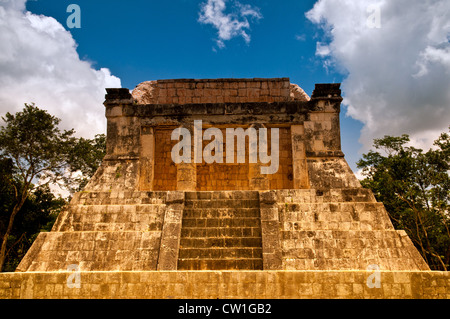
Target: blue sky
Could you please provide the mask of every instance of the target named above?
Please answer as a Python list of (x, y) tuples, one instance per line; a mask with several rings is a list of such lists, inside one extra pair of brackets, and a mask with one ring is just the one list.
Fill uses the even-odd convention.
[[(442, 0), (434, 1), (434, 5), (423, 7), (420, 0), (363, 0), (356, 2), (348, 0), (282, 0), (200, 0), (146, 1), (90, 0), (5, 0), (0, 6), (4, 6), (5, 16), (0, 9), (0, 39), (6, 44), (4, 58), (0, 52), (0, 74), (2, 113), (18, 109), (25, 102), (35, 102), (39, 105), (46, 105), (70, 127), (74, 127), (82, 136), (104, 132), (103, 102), (104, 87), (120, 86), (132, 89), (141, 82), (149, 80), (180, 78), (217, 78), (288, 77), (311, 95), (315, 83), (330, 83), (343, 82), (344, 103), (341, 112), (341, 132), (342, 148), (351, 167), (356, 172), (355, 163), (370, 146), (373, 138), (386, 134), (399, 135), (405, 133), (411, 134), (416, 145), (428, 147), (438, 131), (444, 131), (450, 122), (449, 100), (441, 83), (450, 83), (450, 53), (448, 37), (450, 32), (449, 3)], [(199, 23), (199, 16), (207, 1), (226, 5), (221, 14), (249, 24), (249, 28), (240, 28), (227, 39), (219, 38), (217, 25)], [(69, 4), (78, 4), (81, 10), (81, 28), (69, 29), (66, 22), (70, 14), (66, 10)], [(365, 21), (371, 17), (372, 5), (379, 5), (382, 25), (377, 28), (368, 28)], [(42, 73), (46, 75), (26, 75), (29, 70)], [(398, 23), (409, 19), (407, 28)], [(16, 100), (10, 98), (12, 92), (19, 96)], [(416, 95), (414, 99), (409, 97), (412, 90)], [(2, 19), (9, 20), (7, 24), (1, 24)]]
[[(263, 18), (251, 25), (251, 41), (248, 45), (240, 36), (226, 42), (226, 48), (218, 49), (215, 44), (216, 30), (209, 25), (200, 24), (198, 20), (201, 1), (176, 0), (172, 1), (101, 1), (71, 0), (67, 1), (39, 0), (27, 2), (27, 9), (34, 13), (54, 17), (70, 31), (78, 44), (77, 50), (81, 58), (91, 61), (98, 67), (107, 67), (122, 80), (122, 85), (131, 89), (140, 82), (151, 79), (240, 77), (288, 77), (310, 93), (314, 87), (314, 83), (340, 81), (341, 75), (333, 73), (327, 74), (320, 61), (315, 57), (316, 45), (315, 37), (319, 29), (306, 19), (305, 12), (312, 8), (316, 1), (245, 1), (245, 3), (259, 7)], [(70, 13), (66, 13), (66, 7), (73, 2), (81, 6), (81, 29), (69, 29), (66, 25), (66, 20)], [(295, 36), (303, 36), (305, 40), (297, 40)]]

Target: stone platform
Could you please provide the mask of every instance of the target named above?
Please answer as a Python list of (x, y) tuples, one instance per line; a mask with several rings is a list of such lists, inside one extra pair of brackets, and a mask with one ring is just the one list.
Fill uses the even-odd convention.
[(84, 271), (212, 270), (366, 270), (369, 265), (376, 265), (382, 270), (430, 270), (404, 231), (394, 230), (382, 203), (377, 203), (371, 191), (363, 188), (327, 190), (218, 191), (204, 192), (84, 192), (76, 194), (71, 203), (59, 216), (51, 232), (40, 234), (16, 270), (20, 272), (66, 271), (69, 265), (77, 265)]
[[(378, 203), (370, 190), (362, 188), (345, 159), (341, 147), (339, 113), (342, 100), (340, 84), (316, 84), (311, 98), (287, 78), (274, 79), (186, 79), (143, 82), (132, 93), (127, 89), (108, 89), (104, 104), (107, 121), (106, 155), (100, 167), (82, 192), (75, 194), (70, 204), (59, 216), (51, 232), (40, 234), (14, 273), (0, 274), (0, 298), (449, 298), (449, 273), (432, 272), (405, 232), (394, 228), (382, 203)], [(222, 141), (227, 154), (230, 146), (230, 158), (240, 158), (237, 143), (250, 153), (250, 146), (257, 144), (250, 132), (278, 132), (278, 171), (264, 175), (262, 168), (268, 164), (266, 160), (249, 160), (233, 162), (225, 158), (209, 164), (203, 159), (196, 161), (175, 161), (171, 153), (176, 142), (171, 135), (181, 129), (188, 133), (185, 140), (203, 147), (207, 140), (201, 138), (211, 127), (220, 136), (231, 131), (231, 139)], [(79, 269), (80, 288), (72, 288), (67, 283), (71, 269)], [(377, 275), (381, 286), (370, 288), (369, 277)], [(202, 127), (196, 129), (194, 121), (201, 121)], [(241, 138), (235, 132), (246, 132)]]
[(373, 273), (369, 271), (150, 271), (130, 272), (123, 271), (119, 272), (80, 272), (80, 288), (69, 288), (67, 282), (72, 272), (50, 272), (0, 273), (0, 298), (47, 299), (77, 298), (78, 299), (125, 298), (154, 299), (227, 299), (335, 299), (382, 299), (393, 298), (398, 299), (439, 298), (446, 299), (450, 298), (450, 276), (448, 272), (424, 271), (381, 271), (380, 276), (380, 288), (369, 288), (367, 282)]

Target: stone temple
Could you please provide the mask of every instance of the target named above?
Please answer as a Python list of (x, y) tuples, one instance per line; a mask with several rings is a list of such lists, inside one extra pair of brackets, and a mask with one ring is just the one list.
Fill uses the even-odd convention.
[[(51, 232), (40, 234), (14, 273), (0, 275), (0, 296), (12, 298), (249, 298), (387, 298), (450, 298), (450, 278), (446, 272), (431, 272), (404, 230), (395, 230), (382, 203), (377, 202), (371, 191), (362, 187), (348, 165), (341, 149), (339, 114), (342, 98), (339, 84), (317, 84), (310, 97), (287, 78), (256, 79), (185, 79), (142, 82), (131, 92), (127, 89), (108, 89), (105, 102), (107, 123), (107, 153), (101, 166), (83, 191), (74, 195), (70, 204), (59, 216)], [(260, 168), (271, 164), (249, 161), (249, 151), (244, 161), (208, 163), (204, 160), (175, 163), (171, 154), (179, 140), (171, 138), (177, 128), (186, 128), (195, 144), (194, 121), (202, 121), (201, 133), (214, 127), (225, 136), (228, 129), (279, 129), (279, 166), (275, 174), (262, 174)], [(66, 284), (69, 265), (76, 265), (80, 272), (81, 288), (68, 288)], [(381, 273), (380, 286), (374, 288), (366, 283), (372, 272), (367, 269), (377, 269)], [(248, 152), (251, 142), (249, 137), (239, 142)], [(200, 137), (202, 149), (211, 142)], [(224, 138), (223, 149), (232, 141)]]

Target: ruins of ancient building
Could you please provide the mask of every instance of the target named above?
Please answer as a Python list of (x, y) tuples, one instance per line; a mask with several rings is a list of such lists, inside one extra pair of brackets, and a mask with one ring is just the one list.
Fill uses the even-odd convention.
[[(371, 191), (363, 188), (349, 167), (341, 149), (339, 115), (342, 98), (339, 84), (317, 84), (311, 97), (287, 78), (269, 79), (163, 80), (140, 83), (131, 94), (128, 89), (108, 89), (105, 102), (107, 122), (107, 154), (101, 166), (83, 191), (75, 195), (67, 209), (60, 214), (51, 232), (41, 233), (19, 266), (15, 275), (26, 276), (35, 272), (60, 276), (54, 281), (64, 281), (68, 266), (77, 265), (87, 280), (85, 293), (54, 287), (64, 296), (139, 297), (164, 298), (168, 296), (187, 297), (326, 297), (417, 296), (423, 293), (429, 268), (403, 230), (394, 230), (383, 204), (376, 201)], [(225, 159), (240, 157), (233, 139), (223, 138), (223, 150), (234, 150), (223, 154), (223, 160), (209, 164), (203, 159), (195, 161), (194, 148), (190, 162), (175, 163), (171, 152), (180, 140), (173, 139), (173, 131), (182, 128), (190, 134), (192, 144), (201, 143), (200, 152), (212, 141), (201, 137), (210, 127), (225, 137), (229, 129), (253, 129), (268, 132), (269, 141), (277, 128), (279, 161), (277, 171), (272, 174), (260, 173), (270, 163), (250, 160), (251, 135), (238, 142), (246, 150), (245, 161), (230, 162)], [(374, 265), (388, 274), (383, 284), (398, 285), (398, 290), (371, 290), (365, 286), (367, 268)], [(22, 277), (36, 285), (15, 292), (20, 296), (41, 296), (34, 277)], [(124, 283), (142, 286), (139, 291), (128, 292), (111, 290), (114, 285), (122, 287)], [(200, 137), (195, 134), (194, 121), (202, 121)], [(449, 297), (447, 276), (440, 285)], [(310, 287), (305, 292), (299, 291), (296, 284)], [(105, 291), (99, 293), (96, 285), (104, 287)], [(431, 296), (438, 296), (438, 292), (427, 292)]]

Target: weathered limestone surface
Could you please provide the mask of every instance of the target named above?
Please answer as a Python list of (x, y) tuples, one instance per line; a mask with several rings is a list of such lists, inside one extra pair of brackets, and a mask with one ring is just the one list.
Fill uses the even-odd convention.
[(380, 288), (370, 288), (367, 284), (374, 272), (368, 271), (176, 271), (134, 271), (132, 272), (81, 272), (79, 280), (80, 288), (70, 288), (67, 284), (72, 272), (0, 273), (0, 298), (45, 299), (76, 298), (86, 299), (117, 298), (190, 299), (248, 299), (298, 299), (302, 298), (313, 299), (384, 299), (388, 298), (403, 299), (450, 299), (450, 277), (448, 272), (426, 271), (381, 271), (380, 276)]
[(294, 100), (299, 101), (307, 101), (311, 98), (297, 85), (290, 83), (288, 78), (274, 79), (259, 79), (189, 79), (146, 81), (138, 85), (132, 92), (133, 99), (139, 104), (180, 104), (203, 103), (228, 103), (251, 102), (269, 102)]
[[(302, 95), (299, 86), (289, 84), (289, 78), (274, 79), (165, 80), (145, 82), (137, 87), (132, 94), (126, 89), (108, 89), (105, 103), (108, 122), (107, 143), (107, 155), (101, 168), (86, 189), (90, 191), (106, 191), (117, 186), (128, 190), (189, 191), (297, 189), (343, 188), (360, 187), (359, 183), (346, 162), (341, 149), (339, 119), (341, 98), (339, 84), (317, 84), (311, 98)], [(214, 164), (195, 163), (174, 165), (171, 158), (171, 150), (175, 142), (171, 141), (171, 133), (175, 128), (182, 127), (192, 130), (194, 120), (202, 120), (204, 128), (215, 127), (225, 132), (225, 128), (252, 127), (279, 128), (280, 132), (280, 169), (274, 176), (263, 178), (254, 174), (262, 166), (258, 163), (250, 165)], [(226, 98), (236, 85), (244, 90), (260, 90), (255, 96), (245, 93), (240, 100), (221, 101), (211, 99), (212, 93)], [(168, 101), (165, 97), (176, 95), (192, 91), (202, 97), (194, 100)], [(260, 87), (267, 87), (268, 93), (262, 93)]]
[(187, 192), (183, 216), (180, 252), (178, 263), (178, 270), (263, 270), (261, 227), (258, 191), (236, 191), (230, 192), (222, 191), (220, 192)]
[(50, 233), (41, 233), (16, 271), (65, 271), (70, 264), (76, 264), (86, 271), (105, 270), (217, 270), (221, 269), (308, 270), (363, 270), (374, 263), (384, 270), (430, 270), (404, 232), (394, 230), (382, 203), (376, 202), (371, 191), (361, 188), (352, 189), (312, 190), (233, 191), (197, 192), (85, 192), (77, 195), (67, 210), (61, 214)]
[(310, 99), (310, 98), (303, 89), (298, 86), (297, 84), (290, 84), (290, 94), (291, 100), (302, 101), (309, 101)]
[(182, 222), (182, 218), (184, 207), (184, 192), (168, 192), (166, 203), (166, 208), (164, 218), (164, 224), (162, 232), (161, 245), (157, 269), (160, 270), (177, 270), (177, 263), (180, 246), (180, 241)]
[(131, 192), (83, 192), (76, 195), (68, 209), (60, 214), (50, 233), (40, 233), (37, 239), (19, 265), (16, 271), (66, 271), (69, 265), (74, 264), (87, 271), (92, 270), (156, 270), (160, 251), (161, 236), (167, 213), (167, 207), (165, 203), (168, 196), (166, 192), (157, 193)]
[[(405, 232), (393, 228), (383, 204), (378, 203), (370, 190), (363, 189), (348, 165), (341, 150), (339, 115), (342, 98), (338, 84), (317, 84), (311, 98), (297, 86), (283, 79), (266, 79), (168, 80), (144, 82), (131, 93), (128, 89), (107, 89), (105, 105), (107, 121), (107, 154), (101, 166), (83, 191), (75, 195), (70, 204), (59, 216), (51, 232), (40, 234), (14, 274), (0, 274), (0, 298), (329, 298), (449, 298), (449, 278), (447, 273), (431, 272)], [(185, 128), (193, 134), (193, 120), (203, 120), (203, 129), (214, 127), (224, 132), (229, 128), (279, 128), (280, 165), (276, 174), (264, 175), (259, 172), (264, 163), (174, 163), (171, 157), (172, 146), (171, 133), (175, 128)], [(68, 268), (74, 264), (81, 270), (82, 284), (81, 289), (69, 289), (66, 284)], [(371, 289), (367, 287), (368, 267), (374, 265), (382, 272), (381, 288)], [(248, 147), (249, 140), (240, 142)]]

